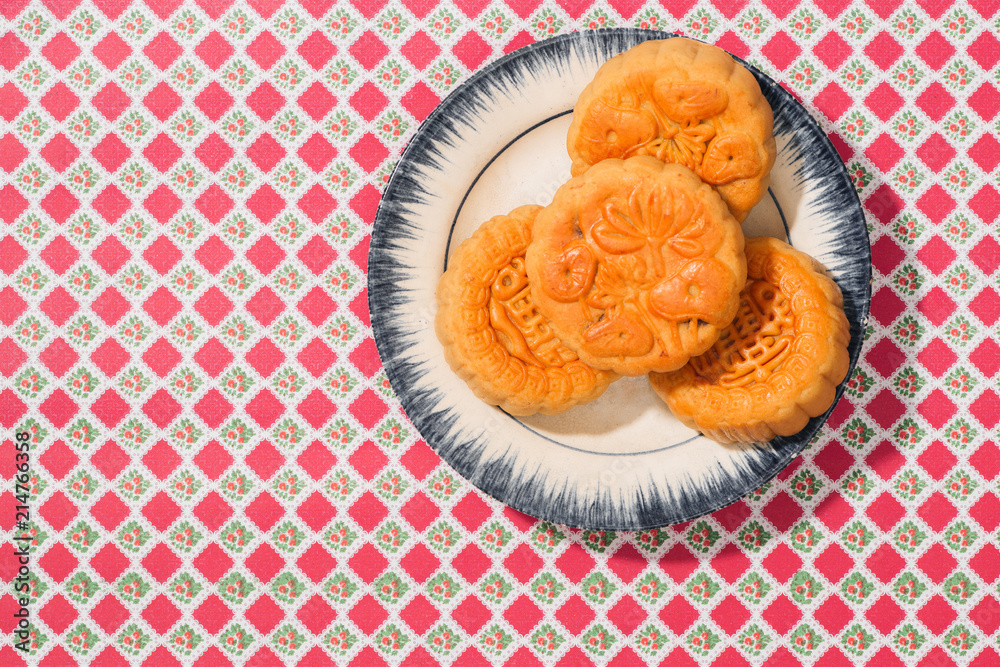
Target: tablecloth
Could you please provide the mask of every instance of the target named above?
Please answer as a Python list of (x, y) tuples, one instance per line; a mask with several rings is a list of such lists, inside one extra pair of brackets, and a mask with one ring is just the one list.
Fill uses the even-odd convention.
[[(995, 0), (868, 3), (846, 0), (540, 2), (535, 0), (288, 1), (4, 0), (0, 5), (0, 464), (3, 478), (0, 664), (223, 665), (421, 664), (472, 665), (1000, 664), (999, 451), (993, 435), (1000, 417), (1000, 244), (994, 222), (999, 214), (1000, 8)], [(553, 34), (632, 25), (682, 33), (725, 47), (783, 83), (819, 121), (845, 161), (866, 210), (873, 252), (873, 296), (864, 354), (828, 424), (791, 468), (737, 504), (687, 524), (635, 533), (582, 531), (535, 520), (482, 495), (442, 462), (407, 421), (380, 365), (371, 332), (365, 281), (369, 235), (380, 192), (409, 137), (442, 97), (483, 64)]]

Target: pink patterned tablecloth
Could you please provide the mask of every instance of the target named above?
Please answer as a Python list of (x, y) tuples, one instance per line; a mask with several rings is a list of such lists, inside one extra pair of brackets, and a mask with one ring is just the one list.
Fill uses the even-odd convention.
[[(533, 664), (999, 664), (1000, 453), (993, 434), (1000, 417), (1000, 243), (993, 224), (999, 214), (1000, 8), (995, 0), (915, 3), (808, 0), (572, 3), (529, 0), (365, 1), (330, 6), (317, 0), (2, 1), (0, 11), (0, 464), (3, 478), (0, 664), (54, 665)], [(488, 500), (444, 465), (407, 421), (376, 357), (367, 306), (366, 261), (373, 215), (390, 171), (415, 128), (453, 87), (486, 62), (550, 35), (604, 26), (640, 26), (685, 33), (728, 48), (780, 81), (816, 116), (845, 160), (868, 215), (874, 266), (872, 313), (863, 359), (826, 428), (796, 464), (743, 502), (688, 524), (638, 533), (594, 533), (543, 523)], [(28, 485), (18, 498), (16, 443), (30, 436)], [(12, 632), (26, 613), (27, 640)], [(14, 549), (28, 549), (23, 571)]]

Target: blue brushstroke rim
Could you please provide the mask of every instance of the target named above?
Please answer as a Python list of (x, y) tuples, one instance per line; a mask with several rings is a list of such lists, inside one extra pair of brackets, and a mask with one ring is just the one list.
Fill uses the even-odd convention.
[[(621, 28), (567, 34), (524, 47), (489, 64), (458, 86), (423, 122), (396, 164), (376, 213), (369, 252), (368, 273), (369, 304), (374, 338), (388, 378), (408, 417), (431, 447), (464, 478), (492, 497), (524, 513), (567, 526), (609, 530), (642, 530), (685, 522), (726, 507), (774, 478), (807, 446), (825, 422), (843, 395), (847, 379), (838, 387), (834, 403), (823, 415), (813, 418), (800, 433), (757, 446), (738, 477), (709, 470), (695, 494), (676, 495), (675, 489), (641, 488), (631, 508), (620, 507), (608, 492), (583, 506), (570, 488), (540, 492), (545, 480), (515, 476), (516, 455), (484, 465), (480, 456), (486, 444), (475, 440), (458, 441), (450, 434), (460, 416), (437, 410), (438, 391), (417, 386), (422, 370), (407, 357), (409, 334), (396, 324), (391, 314), (410, 300), (398, 284), (409, 277), (408, 268), (393, 261), (392, 253), (414, 239), (405, 216), (408, 205), (434, 195), (421, 187), (420, 168), (438, 166), (434, 144), (452, 134), (466, 116), (477, 112), (477, 91), (517, 85), (520, 71), (538, 59), (558, 64), (572, 57), (574, 49), (596, 51), (603, 60), (649, 39), (667, 39), (676, 35), (648, 30)], [(835, 249), (840, 265), (828, 265), (844, 294), (846, 315), (851, 328), (849, 379), (860, 358), (871, 303), (871, 251), (864, 211), (846, 168), (825, 132), (792, 95), (758, 69), (738, 58), (756, 77), (775, 114), (775, 135), (790, 133), (799, 140), (798, 151), (809, 151), (810, 159), (802, 161), (796, 176), (809, 181), (823, 181), (828, 192), (823, 209), (837, 212), (837, 229), (828, 246)]]

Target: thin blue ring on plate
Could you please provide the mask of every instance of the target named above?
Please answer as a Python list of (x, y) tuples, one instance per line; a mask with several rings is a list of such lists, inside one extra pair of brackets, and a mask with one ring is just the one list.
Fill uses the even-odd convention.
[[(585, 494), (573, 485), (571, 471), (561, 484), (551, 484), (544, 466), (531, 467), (509, 442), (502, 451), (488, 451), (489, 430), (472, 430), (439, 386), (427, 382), (433, 368), (426, 355), (415, 357), (421, 325), (433, 327), (427, 303), (417, 304), (412, 286), (419, 270), (400, 261), (412, 243), (426, 242), (424, 223), (415, 212), (433, 204), (438, 195), (429, 185), (427, 174), (449, 169), (445, 154), (481, 113), (543, 70), (568, 71), (576, 58), (602, 62), (646, 40), (671, 38), (669, 34), (635, 29), (608, 29), (564, 35), (520, 49), (486, 66), (454, 90), (422, 123), (394, 170), (376, 214), (369, 256), (369, 301), (374, 336), (385, 370), (406, 414), (432, 448), (461, 475), (489, 495), (527, 514), (570, 526), (612, 530), (639, 530), (682, 522), (723, 508), (771, 480), (813, 439), (833, 409), (814, 419), (799, 434), (749, 446), (730, 467), (712, 466), (682, 484), (649, 483), (612, 491), (594, 481)], [(819, 257), (841, 288), (851, 329), (849, 379), (860, 356), (871, 298), (871, 254), (864, 212), (845, 166), (823, 130), (791, 94), (749, 64), (774, 112), (776, 137), (791, 169), (789, 187), (808, 191), (810, 215), (821, 221), (824, 253)], [(451, 226), (441, 244), (450, 244), (453, 222), (474, 185), (472, 181), (448, 220), (431, 222)], [(485, 165), (507, 148), (500, 144)], [(837, 390), (838, 401), (846, 381)], [(535, 123), (526, 122), (524, 132)]]

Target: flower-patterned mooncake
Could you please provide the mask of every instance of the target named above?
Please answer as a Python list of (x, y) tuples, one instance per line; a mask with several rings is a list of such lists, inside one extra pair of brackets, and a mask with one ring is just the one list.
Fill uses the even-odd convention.
[(556, 335), (590, 365), (630, 376), (675, 370), (711, 346), (736, 313), (746, 272), (742, 230), (717, 193), (688, 168), (643, 156), (627, 160), (607, 159), (559, 187), (551, 204), (538, 213), (526, 259), (527, 273), (539, 311), (549, 318)]
[(772, 111), (753, 74), (720, 48), (685, 38), (647, 41), (605, 62), (577, 100), (567, 140), (573, 175), (579, 175), (603, 159), (648, 155), (690, 168), (718, 191), (736, 219), (742, 222), (767, 191), (770, 171), (776, 157)]

